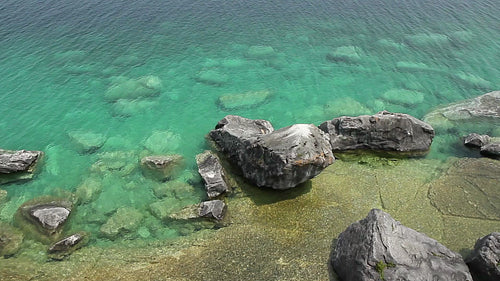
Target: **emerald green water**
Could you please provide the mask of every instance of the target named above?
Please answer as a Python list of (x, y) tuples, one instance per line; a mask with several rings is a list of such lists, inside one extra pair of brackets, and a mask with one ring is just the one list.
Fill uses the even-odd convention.
[[(118, 207), (134, 207), (144, 215), (139, 230), (116, 239), (161, 239), (189, 234), (190, 229), (166, 224), (150, 213), (150, 204), (160, 200), (152, 190), (161, 183), (144, 177), (137, 164), (130, 172), (108, 170), (100, 174), (92, 171), (91, 166), (111, 152), (129, 152), (122, 162), (135, 164), (145, 154), (170, 153), (181, 154), (186, 160), (186, 170), (179, 179), (193, 185), (193, 189), (181, 195), (172, 193), (166, 196), (177, 209), (206, 199), (196, 171), (194, 156), (206, 149), (205, 135), (227, 114), (270, 120), (276, 128), (298, 123), (318, 123), (342, 115), (372, 114), (382, 110), (402, 112), (421, 118), (434, 107), (477, 96), (500, 88), (500, 26), (498, 22), (500, 6), (489, 0), (473, 1), (333, 1), (204, 1), (142, 1), (132, 4), (119, 1), (8, 1), (0, 3), (0, 148), (42, 150), (47, 154), (34, 180), (19, 184), (2, 185), (8, 192), (8, 201), (0, 211), (0, 220), (10, 222), (14, 213), (23, 202), (41, 195), (67, 196), (90, 177), (101, 183), (102, 191), (93, 201), (79, 205), (71, 220), (70, 230), (84, 230), (93, 233), (93, 242), (109, 243), (109, 239), (99, 234), (99, 228)], [(104, 96), (111, 87), (129, 79), (137, 79), (150, 75), (161, 79), (161, 94), (125, 102), (126, 109), (120, 108), (121, 101), (111, 101)], [(458, 128), (452, 134), (438, 135), (428, 157), (444, 159), (450, 156), (474, 156), (459, 145), (459, 136), (469, 133)], [(221, 95), (244, 93), (252, 91), (269, 91), (271, 95), (261, 104), (228, 110), (221, 107), (217, 100)], [(96, 153), (80, 154), (67, 134), (74, 130), (102, 134), (107, 138), (104, 144)], [(147, 152), (147, 139), (156, 132), (169, 132), (171, 140)], [(352, 61), (330, 61), (326, 55), (337, 50), (358, 53)], [(405, 89), (420, 96), (410, 101), (389, 97), (391, 92), (398, 97)], [(484, 124), (476, 129), (481, 133), (494, 133), (494, 124)], [(252, 56), (255, 46), (265, 46), (270, 53)], [(204, 80), (202, 75), (215, 72), (217, 83)]]

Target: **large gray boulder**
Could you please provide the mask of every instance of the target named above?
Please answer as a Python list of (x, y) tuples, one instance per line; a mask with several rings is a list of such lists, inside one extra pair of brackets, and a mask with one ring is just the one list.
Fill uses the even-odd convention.
[(329, 135), (332, 148), (335, 151), (342, 151), (363, 149), (383, 151), (403, 152), (413, 154), (421, 154), (427, 152), (429, 149), (435, 134), (433, 128), (428, 124), (409, 115), (400, 113), (392, 113), (385, 111), (381, 111), (374, 115), (363, 115), (355, 117), (342, 116), (323, 123), (318, 127)]
[(210, 131), (210, 135), (222, 152), (226, 153), (229, 157), (243, 172), (243, 176), (259, 186), (270, 187), (274, 189), (287, 189), (292, 188), (303, 182), (314, 177), (335, 160), (328, 140), (328, 136), (312, 124), (297, 124), (274, 131), (272, 126), (268, 121), (260, 120), (252, 120), (236, 116), (228, 116), (219, 122), (215, 130)]
[(496, 281), (500, 280), (500, 232), (494, 232), (477, 240), (474, 247), (474, 251), (467, 257), (465, 261), (469, 267), (474, 277), (482, 281)]
[(342, 281), (390, 280), (421, 281), (435, 280), (448, 281), (473, 281), (469, 271), (460, 254), (451, 251), (441, 244), (423, 234), (404, 226), (400, 222), (396, 221), (388, 214), (380, 210), (372, 209), (366, 218), (350, 225), (345, 231), (340, 234), (331, 256), (331, 265)]
[(226, 182), (224, 170), (217, 156), (212, 152), (208, 150), (196, 156), (196, 161), (198, 166), (198, 170), (205, 183), (205, 187), (209, 198), (213, 198), (217, 197), (222, 194), (227, 192), (229, 188)]
[(37, 160), (44, 154), (40, 151), (33, 151), (21, 150), (15, 151), (0, 149), (0, 174), (6, 174), (28, 172), (32, 172)]

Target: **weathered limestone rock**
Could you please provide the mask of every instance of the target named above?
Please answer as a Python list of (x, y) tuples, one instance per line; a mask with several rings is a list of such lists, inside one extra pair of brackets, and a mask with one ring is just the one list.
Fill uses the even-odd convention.
[(105, 98), (110, 101), (115, 101), (121, 99), (134, 99), (150, 97), (160, 95), (162, 88), (162, 83), (159, 77), (155, 76), (146, 76), (136, 79), (121, 79), (116, 83), (109, 87), (105, 94)]
[(31, 235), (35, 239), (43, 242), (52, 241), (59, 238), (62, 231), (62, 228), (68, 219), (73, 208), (73, 203), (69, 200), (50, 197), (39, 197), (26, 202), (20, 206), (16, 214), (15, 219), (20, 228)]
[(333, 268), (342, 280), (356, 281), (375, 280), (401, 280), (424, 281), (432, 280), (463, 281), (472, 281), (471, 277), (467, 267), (459, 254), (448, 249), (441, 244), (425, 235), (407, 227), (396, 221), (389, 214), (377, 209), (372, 209), (366, 218), (350, 225), (346, 230), (339, 235), (338, 240), (331, 256), (331, 261)]
[(8, 257), (15, 254), (19, 249), (24, 238), (24, 236), (22, 232), (16, 228), (13, 227), (7, 223), (0, 221), (0, 257)]
[(218, 105), (224, 110), (231, 110), (245, 108), (250, 108), (255, 107), (267, 101), (271, 94), (270, 90), (264, 90), (260, 91), (252, 91), (241, 93), (231, 94), (227, 94), (223, 95), (218, 98)]
[(464, 145), (471, 147), (475, 147), (479, 148), (486, 144), (490, 142), (491, 139), (490, 136), (486, 135), (481, 135), (474, 133), (470, 133), (472, 134), (467, 135), (464, 140)]
[(143, 215), (137, 210), (133, 208), (129, 207), (122, 207), (117, 210), (116, 213), (111, 216), (106, 223), (101, 226), (100, 231), (103, 235), (111, 239), (115, 239), (121, 234), (134, 231), (139, 227), (139, 225), (143, 218)]
[(274, 131), (270, 123), (263, 120), (252, 120), (236, 116), (227, 116), (218, 123), (215, 129), (210, 132), (210, 136), (217, 144), (222, 152), (226, 153), (234, 163), (240, 167), (244, 176), (258, 186), (264, 186), (276, 189), (289, 189), (317, 175), (334, 161), (327, 135), (312, 124), (297, 124)]
[(465, 261), (469, 267), (472, 274), (475, 278), (474, 280), (491, 281), (500, 280), (500, 232), (494, 232), (477, 240), (474, 247), (474, 251), (465, 260)]
[(184, 163), (184, 158), (180, 155), (157, 155), (153, 156), (147, 156), (141, 159), (141, 163), (143, 174), (148, 177), (162, 181), (166, 180), (173, 177), (181, 171), (183, 167)]
[(330, 142), (334, 151), (341, 151), (361, 149), (366, 149), (384, 151), (403, 152), (413, 154), (422, 154), (429, 150), (434, 134), (433, 128), (429, 125), (409, 115), (400, 113), (391, 113), (386, 111), (382, 111), (372, 116), (366, 115), (355, 117), (351, 117), (343, 116), (323, 123), (318, 127), (330, 136)]
[(90, 132), (76, 131), (72, 131), (67, 134), (76, 147), (78, 152), (83, 154), (88, 153), (92, 153), (98, 150), (105, 143), (106, 139), (105, 135)]
[(220, 220), (224, 217), (226, 206), (224, 202), (220, 200), (212, 200), (210, 201), (206, 201), (201, 203), (199, 209), (199, 215), (203, 217), (214, 218), (218, 220)]
[(449, 169), (439, 178), (431, 182), (428, 196), (432, 203), (443, 215), (492, 220), (500, 221), (500, 204), (497, 202), (500, 197), (500, 189), (498, 188), (500, 180), (500, 161), (484, 158), (462, 158), (454, 161)]
[(196, 156), (196, 161), (198, 166), (198, 170), (205, 183), (205, 187), (209, 198), (214, 198), (219, 196), (229, 190), (228, 184), (226, 183), (225, 174), (224, 170), (217, 156), (212, 152), (208, 150)]
[(88, 234), (81, 232), (70, 235), (61, 240), (56, 242), (51, 245), (48, 251), (50, 258), (58, 260), (61, 260), (70, 255), (75, 251), (79, 249), (85, 245), (88, 241)]
[(360, 48), (353, 46), (343, 46), (336, 48), (333, 52), (326, 54), (326, 59), (329, 61), (338, 63), (339, 62), (354, 64), (359, 63), (361, 60), (361, 55), (360, 57), (361, 52)]
[(15, 151), (0, 149), (0, 184), (24, 179), (28, 179), (32, 178), (32, 174), (38, 161), (42, 156), (44, 152), (38, 151), (31, 151), (23, 150)]
[(492, 142), (481, 147), (480, 153), (485, 156), (493, 158), (500, 158), (500, 142)]

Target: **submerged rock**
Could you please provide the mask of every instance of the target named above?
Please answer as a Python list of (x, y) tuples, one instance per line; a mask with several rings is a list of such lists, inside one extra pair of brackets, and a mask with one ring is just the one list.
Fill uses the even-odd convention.
[(140, 114), (149, 111), (158, 104), (156, 101), (143, 99), (137, 100), (120, 99), (112, 104), (112, 115), (117, 116), (128, 117)]
[[(8, 194), (6, 190), (4, 190), (0, 189), (0, 206), (7, 201), (7, 196)], [(1, 206), (0, 208), (1, 210)]]
[(199, 215), (202, 217), (214, 218), (217, 220), (219, 220), (223, 219), (225, 213), (226, 207), (225, 203), (223, 201), (219, 200), (212, 200), (210, 201), (206, 201), (201, 203), (199, 207)]
[(403, 225), (381, 210), (372, 209), (366, 218), (350, 225), (345, 231), (340, 234), (331, 256), (331, 263), (335, 271), (342, 280), (356, 281), (373, 280), (404, 280), (421, 281), (436, 280), (471, 281), (472, 278), (460, 254), (451, 251), (441, 244), (425, 235)]
[(179, 173), (182, 169), (184, 164), (184, 158), (180, 155), (163, 155), (147, 156), (141, 159), (141, 163), (143, 174), (148, 177), (162, 181), (166, 180), (173, 177)]
[(36, 164), (42, 156), (44, 152), (38, 151), (33, 151), (21, 150), (15, 151), (0, 149), (0, 184), (2, 183), (24, 179), (28, 179), (32, 177), (32, 174), (35, 168)]
[(270, 123), (263, 120), (252, 120), (236, 116), (227, 116), (218, 123), (215, 130), (210, 131), (210, 135), (222, 152), (226, 153), (235, 164), (242, 170), (244, 177), (252, 181), (258, 186), (264, 186), (276, 189), (289, 189), (317, 175), (334, 161), (327, 135), (312, 124), (297, 124), (274, 131)]
[(63, 199), (50, 197), (39, 197), (26, 202), (19, 207), (15, 219), (20, 228), (31, 235), (35, 239), (44, 242), (58, 239), (63, 227), (71, 214), (73, 207), (73, 203), (67, 199)]
[(199, 82), (210, 85), (219, 86), (220, 86), (228, 82), (228, 75), (227, 75), (216, 70), (205, 70), (199, 72), (195, 79)]
[(465, 259), (465, 261), (469, 267), (472, 274), (475, 278), (474, 280), (491, 281), (500, 280), (500, 232), (494, 232), (477, 240), (474, 247), (474, 251)]
[(327, 60), (333, 62), (337, 63), (340, 62), (352, 64), (356, 64), (360, 62), (361, 60), (361, 51), (358, 47), (352, 46), (342, 46), (337, 48), (332, 52), (327, 54), (326, 57)]
[(434, 47), (444, 45), (446, 45), (450, 43), (450, 41), (449, 37), (443, 34), (433, 33), (418, 33), (420, 34), (409, 35), (405, 37), (407, 43), (415, 47)]
[(88, 234), (82, 232), (76, 233), (56, 242), (51, 245), (48, 251), (50, 258), (58, 260), (61, 260), (68, 256), (85, 245), (88, 241)]
[(67, 134), (76, 147), (78, 152), (83, 154), (86, 153), (92, 153), (96, 151), (104, 145), (106, 138), (104, 135), (90, 132), (76, 131), (72, 131)]
[(271, 92), (267, 90), (263, 90), (261, 91), (251, 91), (243, 93), (233, 94), (227, 94), (223, 95), (218, 98), (218, 103), (223, 110), (230, 110), (255, 107), (265, 102), (271, 96)]
[(24, 238), (24, 236), (22, 232), (16, 228), (12, 226), (7, 223), (0, 221), (0, 257), (8, 257), (13, 255), (17, 253), (20, 248)]
[(224, 169), (223, 168), (218, 157), (209, 150), (197, 155), (196, 158), (199, 173), (203, 179), (207, 193), (209, 198), (214, 198), (219, 196), (229, 190), (228, 184), (226, 182)]
[(143, 218), (143, 215), (139, 211), (134, 208), (128, 207), (122, 207), (117, 210), (108, 220), (106, 223), (101, 226), (100, 231), (104, 236), (113, 240), (117, 238), (122, 234), (134, 231), (139, 227), (139, 225)]
[(156, 186), (152, 189), (156, 197), (160, 198), (169, 197), (167, 196), (175, 197), (181, 200), (189, 198), (195, 194), (195, 190), (193, 186), (185, 182), (181, 179), (177, 179), (175, 180), (166, 182)]
[(276, 54), (274, 48), (270, 46), (254, 45), (256, 46), (250, 46), (246, 54), (247, 57), (257, 59), (267, 59), (276, 56)]
[(391, 90), (384, 92), (381, 97), (385, 100), (391, 103), (403, 105), (414, 105), (422, 103), (424, 100), (424, 94), (420, 92), (403, 89), (391, 89)]
[(160, 95), (162, 88), (162, 83), (160, 78), (156, 76), (146, 76), (135, 79), (121, 79), (116, 83), (110, 86), (104, 95), (107, 100), (111, 101), (115, 101), (121, 99), (132, 99), (145, 98)]
[(175, 152), (179, 148), (181, 144), (181, 137), (177, 134), (170, 131), (154, 131), (144, 142), (144, 147), (153, 153), (158, 154), (162, 154)]
[(103, 188), (101, 181), (92, 178), (88, 178), (83, 181), (83, 183), (78, 186), (75, 192), (75, 194), (79, 204), (87, 204), (97, 199)]
[(490, 136), (486, 135), (481, 135), (474, 133), (470, 133), (472, 134), (467, 135), (464, 140), (464, 145), (471, 147), (477, 147), (479, 148), (486, 144), (490, 142), (491, 138)]
[(432, 142), (434, 135), (434, 131), (431, 126), (409, 115), (400, 113), (391, 113), (386, 111), (382, 111), (372, 116), (366, 115), (355, 117), (351, 117), (343, 116), (323, 123), (318, 127), (329, 135), (331, 145), (334, 151), (343, 151), (361, 149), (365, 149), (385, 151), (403, 152), (413, 154), (420, 154), (428, 151)]
[(324, 114), (330, 118), (332, 117), (343, 116), (347, 115), (348, 116), (353, 116), (358, 115), (367, 114), (371, 111), (367, 107), (352, 98), (348, 97), (344, 97), (327, 102), (324, 106)]

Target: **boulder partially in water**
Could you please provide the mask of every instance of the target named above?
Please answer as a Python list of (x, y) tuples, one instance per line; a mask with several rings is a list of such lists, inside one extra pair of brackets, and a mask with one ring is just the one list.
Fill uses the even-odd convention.
[(23, 241), (24, 237), (23, 233), (18, 229), (5, 222), (0, 221), (0, 257), (8, 257), (13, 255), (17, 253), (20, 248)]
[(363, 150), (374, 150), (383, 151), (400, 152), (419, 155), (428, 151), (432, 142), (434, 135), (434, 130), (430, 125), (415, 118), (409, 115), (400, 113), (391, 113), (386, 111), (382, 111), (374, 115), (363, 115), (356, 117), (343, 116), (323, 123), (318, 127), (329, 135), (332, 148), (334, 151)]
[(334, 159), (328, 139), (328, 136), (312, 124), (297, 124), (274, 131), (272, 126), (268, 121), (260, 120), (252, 120), (237, 116), (227, 116), (218, 123), (215, 129), (211, 131), (210, 135), (222, 152), (227, 154), (230, 158), (242, 171), (244, 176), (258, 186), (270, 187), (274, 189), (289, 189), (317, 175), (325, 168), (333, 163)]
[(475, 244), (473, 252), (465, 259), (465, 261), (469, 267), (472, 274), (475, 278), (474, 280), (491, 281), (495, 281), (500, 280), (500, 232), (494, 232), (477, 240)]
[(196, 158), (199, 173), (203, 179), (208, 197), (213, 198), (217, 197), (225, 193), (229, 190), (229, 186), (226, 182), (224, 169), (223, 168), (218, 157), (209, 150), (197, 155)]
[(70, 255), (75, 251), (84, 246), (88, 242), (89, 238), (87, 233), (79, 232), (66, 237), (56, 242), (51, 245), (48, 251), (50, 258), (57, 260), (61, 260)]
[(32, 178), (33, 173), (37, 163), (44, 153), (40, 151), (36, 151), (18, 150), (16, 151), (0, 149), (0, 184), (13, 181)]
[(377, 209), (372, 209), (366, 218), (352, 224), (343, 232), (339, 236), (331, 256), (331, 265), (342, 280), (358, 281), (371, 280), (406, 280), (419, 281), (438, 280), (471, 281), (472, 278), (466, 265), (462, 259), (461, 255), (450, 250), (435, 240), (423, 234), (405, 226), (392, 218), (389, 214)]
[(491, 158), (500, 159), (500, 142), (491, 142), (481, 147), (480, 152), (483, 155)]

